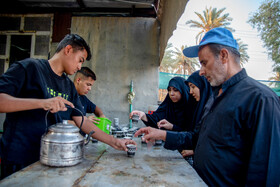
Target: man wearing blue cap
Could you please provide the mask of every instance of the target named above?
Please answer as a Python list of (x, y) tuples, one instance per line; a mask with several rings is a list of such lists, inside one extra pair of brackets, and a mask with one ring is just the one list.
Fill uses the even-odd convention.
[[(238, 49), (238, 45), (232, 34), (229, 30), (222, 28), (214, 28), (206, 33), (199, 45), (187, 48), (183, 50), (184, 55), (188, 57), (198, 57), (201, 64), (200, 75), (205, 76), (211, 85), (215, 87), (213, 95), (209, 99), (204, 109), (204, 113), (200, 123), (200, 129), (198, 139), (196, 143), (194, 159), (194, 167), (203, 180), (210, 186), (279, 186), (280, 182), (280, 102), (277, 96), (271, 89), (248, 76), (245, 70), (240, 67), (240, 55)], [(165, 147), (181, 148), (182, 149), (191, 145), (195, 136), (186, 132), (181, 132), (175, 136), (171, 136), (173, 132), (164, 132), (159, 130), (147, 129), (140, 129), (136, 136), (144, 131), (146, 140), (150, 141), (155, 138), (166, 140)]]

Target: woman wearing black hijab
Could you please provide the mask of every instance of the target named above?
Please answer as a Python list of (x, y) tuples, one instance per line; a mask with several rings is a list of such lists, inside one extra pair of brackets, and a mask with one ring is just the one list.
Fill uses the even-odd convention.
[[(198, 102), (195, 109), (192, 122), (194, 126), (196, 126), (200, 120), (202, 116), (204, 107), (209, 97), (212, 93), (212, 88), (209, 83), (204, 76), (200, 76), (198, 70), (190, 75), (186, 82), (190, 88), (190, 93), (195, 99)], [(196, 88), (200, 89), (198, 94), (194, 93)], [(198, 96), (199, 94), (199, 98)]]
[[(192, 120), (192, 126), (195, 126), (194, 131), (194, 133), (198, 134), (200, 128), (199, 123), (203, 114), (204, 107), (209, 97), (212, 93), (212, 89), (209, 83), (206, 79), (205, 77), (199, 75), (199, 71), (197, 71), (190, 75), (186, 82), (187, 83), (190, 89), (190, 93), (193, 97), (198, 102), (196, 106)], [(185, 156), (188, 160), (187, 156), (189, 156), (193, 155), (193, 150), (183, 150), (181, 153), (184, 158)], [(195, 143), (196, 139), (195, 137), (194, 145), (197, 144)], [(189, 160), (190, 164), (191, 160)]]
[(150, 126), (156, 128), (160, 128), (168, 130), (177, 131), (189, 131), (193, 130), (193, 126), (191, 124), (193, 114), (196, 103), (194, 99), (189, 94), (189, 87), (185, 83), (185, 79), (181, 77), (173, 77), (169, 82), (167, 89), (168, 93), (165, 99), (155, 112), (152, 114), (146, 114), (141, 111), (135, 111), (131, 112), (130, 117), (134, 114), (139, 115), (139, 119), (140, 119), (144, 122), (146, 126)]

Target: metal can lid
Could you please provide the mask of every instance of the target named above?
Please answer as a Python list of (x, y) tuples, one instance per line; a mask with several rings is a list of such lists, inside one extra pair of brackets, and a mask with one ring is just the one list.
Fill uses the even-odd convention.
[(50, 126), (49, 130), (54, 132), (63, 133), (74, 133), (79, 132), (79, 128), (73, 125), (68, 123), (67, 120), (63, 120), (63, 123), (58, 123), (51, 126)]

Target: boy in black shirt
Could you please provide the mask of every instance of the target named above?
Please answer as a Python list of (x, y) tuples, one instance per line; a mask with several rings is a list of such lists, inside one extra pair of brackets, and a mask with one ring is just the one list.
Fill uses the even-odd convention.
[[(81, 124), (82, 118), (79, 113), (71, 108), (83, 109), (73, 82), (66, 76), (73, 74), (78, 71), (86, 60), (90, 60), (91, 54), (89, 47), (83, 38), (75, 34), (69, 34), (60, 42), (53, 57), (49, 61), (36, 59), (27, 59), (13, 63), (11, 67), (0, 78), (0, 112), (7, 113), (4, 125), (4, 132), (0, 142), (1, 148), (1, 173), (3, 178), (39, 160), (40, 144), (41, 137), (46, 129), (46, 125), (51, 125), (61, 121), (63, 119), (67, 119), (72, 118), (78, 126)], [(136, 144), (135, 142), (118, 139), (108, 135), (102, 131), (86, 118), (81, 129), (87, 134), (92, 131), (96, 132), (91, 136), (119, 150), (127, 150), (125, 144), (130, 143)], [(47, 110), (51, 111), (48, 117), (48, 124), (44, 123)], [(70, 110), (67, 106), (65, 105), (70, 105)]]
[[(83, 112), (85, 116), (87, 112), (88, 113), (93, 113), (98, 117), (104, 117), (105, 119), (105, 116), (102, 110), (87, 98), (86, 95), (91, 89), (91, 88), (96, 80), (96, 76), (95, 74), (90, 68), (86, 67), (82, 67), (76, 74), (74, 78), (74, 84), (79, 96), (81, 103), (83, 107)], [(87, 118), (93, 122), (98, 123), (100, 120), (97, 118), (91, 115)]]

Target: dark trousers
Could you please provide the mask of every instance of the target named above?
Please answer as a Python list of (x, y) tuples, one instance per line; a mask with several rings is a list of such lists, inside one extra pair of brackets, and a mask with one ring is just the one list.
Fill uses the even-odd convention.
[[(187, 156), (183, 158), (193, 167), (193, 154), (192, 156)], [(184, 150), (178, 150), (178, 151), (181, 155), (181, 152)]]
[(24, 168), (25, 167), (26, 167), (25, 165), (21, 164), (16, 164), (10, 163), (4, 160), (1, 160), (1, 180), (10, 175)]
[(193, 167), (193, 156), (187, 156), (185, 157), (184, 157), (187, 162)]

